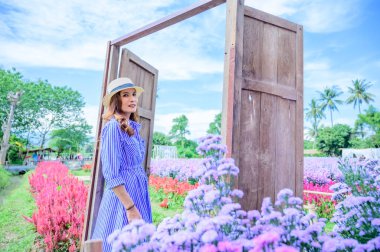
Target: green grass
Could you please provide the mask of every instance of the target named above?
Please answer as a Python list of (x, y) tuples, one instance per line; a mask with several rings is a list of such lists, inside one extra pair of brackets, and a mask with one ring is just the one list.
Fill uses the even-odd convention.
[(28, 173), (23, 176), (20, 186), (9, 193), (4, 199), (4, 204), (0, 206), (0, 251), (30, 251), (34, 243), (37, 234), (33, 225), (25, 220), (22, 216), (26, 216), (31, 217), (35, 207), (34, 199), (33, 198), (29, 191)]
[(3, 166), (0, 166), (0, 191), (6, 187), (7, 187), (10, 181), (10, 179), (11, 173), (4, 169)]
[(70, 173), (74, 175), (75, 176), (91, 176), (91, 170), (85, 170), (79, 169), (81, 170), (70, 170)]
[(331, 233), (332, 232), (335, 225), (334, 223), (330, 222), (326, 222), (325, 228), (325, 232), (327, 233)]
[(152, 210), (153, 223), (157, 226), (164, 218), (174, 216), (175, 214), (179, 214), (183, 212), (183, 206), (182, 208), (183, 203), (170, 204), (168, 208), (163, 208), (159, 206), (162, 201), (162, 195), (156, 192), (153, 188), (149, 188), (151, 202)]

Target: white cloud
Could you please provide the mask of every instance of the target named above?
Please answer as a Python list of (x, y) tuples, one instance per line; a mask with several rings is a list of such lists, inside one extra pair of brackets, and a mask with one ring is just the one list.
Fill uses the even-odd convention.
[(190, 136), (186, 136), (190, 139), (196, 139), (206, 135), (209, 124), (213, 121), (216, 114), (221, 112), (218, 110), (211, 110), (193, 109), (183, 113), (158, 114), (155, 115), (155, 119), (154, 130), (168, 134), (172, 126), (172, 122), (174, 118), (181, 116), (183, 114), (185, 114), (189, 121)]
[(97, 124), (98, 120), (98, 111), (99, 107), (97, 106), (85, 106), (83, 109), (83, 114), (88, 124), (92, 126), (92, 130), (91, 135), (95, 137)]
[[(352, 80), (357, 78), (357, 73), (350, 71), (345, 71), (336, 69), (336, 66), (331, 66), (329, 60), (314, 60), (316, 61), (305, 59), (304, 76), (304, 85), (305, 89), (314, 89), (322, 91), (326, 87), (330, 87), (334, 85), (338, 86), (342, 91), (346, 90), (348, 85), (350, 85)], [(312, 56), (309, 57), (312, 58)]]
[(342, 31), (347, 29), (355, 25), (358, 25), (358, 20), (361, 16), (361, 10), (364, 3), (358, 0), (334, 0), (336, 1), (326, 0), (313, 1), (305, 0), (269, 0), (263, 1), (247, 0), (246, 4), (253, 7), (272, 14), (286, 17), (304, 26), (305, 30), (309, 32), (322, 33), (328, 33)]
[(250, 0), (246, 0), (245, 3), (247, 5), (253, 7), (262, 11), (270, 13), (274, 15), (281, 15), (279, 16), (287, 15), (291, 15), (297, 12), (297, 10), (296, 5), (303, 1), (301, 0), (268, 0), (264, 1)]
[[(3, 64), (14, 66), (28, 66), (74, 68), (97, 70), (103, 71), (106, 42), (117, 38), (140, 27), (174, 12), (173, 6), (179, 5), (175, 0), (147, 1), (130, 0), (126, 1), (109, 0), (83, 1), (68, 0), (57, 3), (53, 1), (32, 0), (13, 2), (11, 10), (0, 14), (0, 42), (2, 46), (0, 53)], [(224, 45), (224, 34), (208, 36), (210, 29), (224, 29), (224, 16), (220, 15), (225, 10), (217, 9), (209, 13), (209, 17), (202, 16), (173, 26), (141, 40), (136, 44), (129, 45), (137, 51), (138, 55), (160, 70), (160, 79), (191, 79), (194, 74), (223, 73), (223, 60), (217, 60), (208, 53), (210, 43), (219, 43), (222, 49)]]

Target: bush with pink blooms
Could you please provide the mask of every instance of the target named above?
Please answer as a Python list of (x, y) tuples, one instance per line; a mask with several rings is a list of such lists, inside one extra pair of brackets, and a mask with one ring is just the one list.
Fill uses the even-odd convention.
[(34, 224), (38, 233), (41, 238), (38, 242), (37, 246), (42, 248), (46, 251), (78, 251), (83, 227), (87, 195), (87, 189), (83, 183), (70, 174), (68, 168), (59, 162), (40, 162), (36, 168), (35, 172), (29, 177), (29, 181), (32, 193), (36, 201), (37, 209), (31, 218), (26, 219)]

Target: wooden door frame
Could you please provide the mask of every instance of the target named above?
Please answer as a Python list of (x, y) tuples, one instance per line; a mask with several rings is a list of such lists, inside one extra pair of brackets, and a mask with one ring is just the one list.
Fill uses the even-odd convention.
[[(106, 51), (106, 55), (100, 100), (97, 123), (93, 157), (94, 161), (93, 168), (91, 174), (91, 184), (89, 190), (87, 201), (87, 206), (84, 224), (81, 246), (81, 251), (83, 251), (85, 241), (89, 240), (93, 231), (94, 225), (94, 216), (97, 216), (102, 196), (103, 195), (104, 179), (98, 168), (99, 167), (100, 157), (99, 153), (100, 149), (100, 137), (103, 124), (101, 117), (104, 111), (104, 108), (101, 101), (106, 93), (107, 84), (114, 79), (116, 79), (118, 74), (118, 64), (115, 63), (119, 61), (121, 47), (126, 45), (131, 42), (149, 35), (170, 26), (199, 14), (222, 4), (226, 2), (226, 0), (202, 0), (182, 10), (176, 12), (155, 22), (153, 22), (143, 27), (111, 41), (108, 41)], [(227, 0), (230, 4), (237, 1), (235, 0)]]
[[(224, 70), (223, 97), (222, 106), (222, 138), (228, 149), (227, 157), (235, 158), (238, 166), (238, 158), (240, 154), (239, 141), (233, 141), (233, 136), (238, 136), (240, 133), (240, 109), (241, 89), (244, 84), (242, 76), (243, 40), (244, 31), (243, 27), (244, 21), (244, 0), (201, 0), (201, 1), (161, 19), (107, 43), (106, 57), (104, 71), (101, 96), (101, 101), (106, 92), (106, 87), (109, 82), (117, 77), (118, 66), (120, 51), (122, 46), (156, 32), (206, 11), (222, 4), (226, 2), (226, 30), (225, 47)], [(102, 196), (102, 189), (104, 185), (104, 180), (98, 168), (100, 159), (99, 156), (99, 137), (101, 133), (102, 125), (101, 115), (103, 114), (103, 107), (100, 101), (95, 147), (94, 150), (94, 164), (91, 175), (91, 185), (89, 190), (82, 242), (81, 250), (83, 250), (84, 241), (88, 240), (92, 232), (94, 219), (93, 216), (97, 216), (98, 207)], [(297, 61), (303, 62), (302, 55), (297, 55)], [(302, 81), (303, 76), (297, 76), (297, 81)], [(303, 126), (303, 119), (299, 126)], [(297, 66), (302, 68), (302, 63)], [(298, 121), (304, 118), (297, 118)], [(297, 186), (302, 188), (302, 184)], [(303, 146), (297, 146), (298, 149)]]

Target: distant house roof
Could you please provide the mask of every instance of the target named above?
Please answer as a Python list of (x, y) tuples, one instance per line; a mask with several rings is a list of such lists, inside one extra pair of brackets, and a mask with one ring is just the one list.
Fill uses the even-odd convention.
[(30, 153), (39, 152), (45, 151), (52, 152), (56, 152), (58, 151), (53, 149), (49, 147), (47, 148), (41, 148), (35, 149), (31, 149), (27, 151), (23, 151), (23, 153), (28, 153), (26, 152)]

